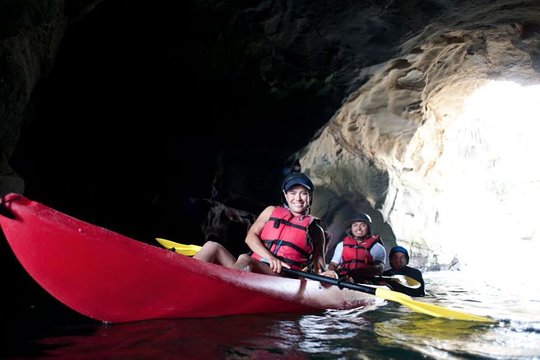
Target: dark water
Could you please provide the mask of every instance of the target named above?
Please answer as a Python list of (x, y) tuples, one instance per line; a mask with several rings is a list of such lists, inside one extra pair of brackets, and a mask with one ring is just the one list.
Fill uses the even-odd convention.
[(305, 315), (283, 314), (238, 316), (207, 319), (178, 319), (156, 320), (122, 324), (107, 324), (99, 323), (71, 313), (58, 304), (51, 304), (60, 315), (32, 316), (31, 309), (11, 324), (3, 324), (4, 332), (1, 349), (4, 358), (16, 359), (39, 358), (72, 359), (294, 359), (540, 359), (540, 286), (518, 281), (508, 282), (496, 278), (473, 281), (462, 273), (426, 273), (429, 296), (418, 300), (497, 319), (494, 324), (440, 319), (416, 313), (399, 304), (391, 302), (379, 307), (346, 311), (330, 311)]

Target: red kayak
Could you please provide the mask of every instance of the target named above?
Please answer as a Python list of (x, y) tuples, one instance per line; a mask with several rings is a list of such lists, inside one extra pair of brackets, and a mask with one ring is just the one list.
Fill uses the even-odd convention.
[(26, 270), (47, 292), (70, 308), (90, 318), (106, 322), (124, 322), (158, 318), (210, 317), (243, 314), (279, 312), (307, 313), (327, 309), (348, 309), (371, 305), (379, 305), (385, 301), (371, 294), (322, 284), (318, 281), (271, 276), (231, 269), (197, 260), (160, 247), (137, 241), (112, 231), (74, 218), (18, 194), (11, 193), (3, 197), (1, 205), (0, 225), (15, 255)]

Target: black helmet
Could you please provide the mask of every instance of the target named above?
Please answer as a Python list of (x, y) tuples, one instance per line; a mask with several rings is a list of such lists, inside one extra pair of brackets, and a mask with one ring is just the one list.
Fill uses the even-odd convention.
[(284, 180), (282, 185), (282, 189), (285, 193), (286, 192), (292, 187), (295, 185), (301, 185), (305, 187), (309, 192), (313, 191), (314, 186), (312, 182), (308, 176), (303, 173), (297, 172), (295, 173), (289, 174)]
[(368, 214), (364, 213), (355, 213), (351, 218), (344, 223), (344, 227), (347, 228), (346, 231), (347, 234), (351, 235), (350, 232), (350, 227), (353, 223), (358, 222), (363, 222), (367, 224), (368, 226), (369, 235), (371, 235), (371, 226), (372, 222), (371, 218)]
[(282, 200), (283, 204), (287, 204), (284, 194), (292, 187), (296, 185), (301, 185), (307, 189), (310, 195), (309, 201), (309, 205), (311, 205), (314, 187), (313, 183), (309, 177), (303, 173), (296, 172), (290, 174), (283, 180), (282, 187)]
[(407, 260), (407, 264), (409, 261), (409, 254), (407, 250), (404, 247), (400, 246), (394, 246), (390, 251), (389, 258), (391, 258), (394, 253), (400, 252), (404, 254), (405, 254)]
[(350, 219), (345, 222), (346, 226), (350, 226), (352, 223), (357, 222), (363, 222), (369, 225), (372, 223), (371, 217), (367, 214), (363, 213), (355, 213)]

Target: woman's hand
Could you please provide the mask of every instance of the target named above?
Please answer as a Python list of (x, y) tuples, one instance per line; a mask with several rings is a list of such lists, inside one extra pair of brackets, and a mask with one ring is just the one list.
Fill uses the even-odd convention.
[(321, 275), (328, 277), (334, 278), (337, 279), (339, 278), (338, 274), (335, 271), (331, 270), (325, 270)]
[(282, 269), (282, 268), (286, 268), (290, 269), (290, 266), (282, 261), (274, 257), (268, 260), (268, 264), (271, 270), (272, 271), (276, 273), (280, 273)]

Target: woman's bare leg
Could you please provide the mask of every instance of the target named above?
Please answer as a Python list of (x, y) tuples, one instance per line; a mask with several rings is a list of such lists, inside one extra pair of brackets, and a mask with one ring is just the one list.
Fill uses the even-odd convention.
[(246, 254), (241, 254), (236, 262), (232, 268), (248, 271), (270, 275), (279, 275), (272, 271), (268, 265), (257, 260)]
[(276, 276), (278, 274), (272, 271), (268, 265), (257, 260), (246, 254), (241, 254), (237, 259), (225, 248), (219, 243), (212, 241), (208, 241), (203, 246), (193, 257), (194, 258), (200, 260), (225, 266), (231, 268)]
[(203, 246), (193, 257), (193, 258), (204, 261), (221, 265), (232, 268), (235, 265), (236, 259), (231, 253), (220, 244), (216, 242), (212, 241), (207, 241)]

